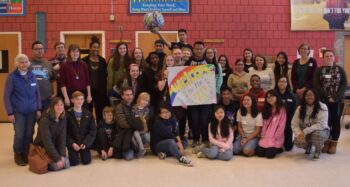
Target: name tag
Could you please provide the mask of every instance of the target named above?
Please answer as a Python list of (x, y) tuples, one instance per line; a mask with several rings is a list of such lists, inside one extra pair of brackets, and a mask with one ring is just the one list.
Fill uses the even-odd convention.
[(311, 63), (309, 63), (309, 67), (312, 67), (314, 65)]
[(243, 120), (242, 123), (244, 125), (248, 124), (247, 123), (247, 121)]
[(31, 83), (31, 86), (36, 86), (36, 83)]
[(226, 73), (222, 73), (222, 76), (226, 76)]
[(325, 78), (330, 79), (331, 77), (332, 76), (328, 74), (324, 76)]
[(265, 98), (258, 98), (258, 102), (264, 102), (265, 100)]
[(287, 102), (293, 102), (293, 100), (291, 99), (287, 99)]
[(40, 77), (39, 77), (35, 78), (40, 81), (44, 79)]

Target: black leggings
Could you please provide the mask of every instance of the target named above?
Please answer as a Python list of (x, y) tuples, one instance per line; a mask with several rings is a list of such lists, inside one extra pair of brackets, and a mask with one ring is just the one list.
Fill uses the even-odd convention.
[(341, 129), (340, 124), (340, 120), (343, 107), (343, 103), (326, 103), (326, 104), (328, 108), (328, 125), (330, 128), (330, 135), (329, 139), (336, 141), (338, 141), (340, 134)]
[(270, 159), (274, 158), (276, 155), (284, 151), (283, 150), (282, 148), (275, 148), (273, 147), (265, 148), (258, 146), (257, 145), (256, 151), (256, 155), (260, 157), (266, 157)]

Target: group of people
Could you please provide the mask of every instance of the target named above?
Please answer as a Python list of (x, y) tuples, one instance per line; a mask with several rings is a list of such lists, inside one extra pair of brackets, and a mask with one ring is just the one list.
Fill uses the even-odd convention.
[[(315, 145), (312, 158), (316, 160), (320, 158), (321, 152), (335, 154), (340, 132), (340, 117), (342, 110), (347, 79), (343, 68), (335, 64), (335, 53), (327, 49), (323, 54), (323, 65), (319, 68), (315, 58), (309, 57), (310, 47), (303, 43), (298, 49), (301, 58), (294, 61), (291, 69), (286, 52), (279, 52), (271, 69), (263, 55), (254, 55), (252, 50), (247, 48), (243, 52), (243, 58), (235, 61), (232, 69), (226, 55), (217, 56), (216, 48), (206, 48), (204, 42), (196, 41), (192, 47), (187, 41), (187, 32), (184, 28), (178, 31), (179, 42), (168, 42), (156, 29), (152, 31), (161, 38), (154, 43), (155, 50), (145, 57), (141, 48), (134, 48), (130, 55), (127, 43), (118, 43), (114, 53), (108, 61), (99, 55), (100, 42), (95, 36), (91, 39), (89, 55), (81, 59), (79, 46), (75, 44), (70, 45), (66, 53), (65, 44), (59, 41), (54, 45), (56, 56), (48, 61), (44, 57), (45, 48), (41, 42), (37, 41), (32, 44), (33, 57), (29, 59), (25, 54), (18, 54), (15, 59), (16, 70), (10, 73), (6, 82), (4, 97), (5, 106), (9, 119), (14, 125), (15, 134), (13, 147), (15, 163), (22, 166), (28, 163), (28, 150), (31, 143), (44, 147), (52, 161), (48, 166), (49, 170), (58, 170), (80, 164), (89, 164), (91, 160), (91, 149), (96, 150), (104, 161), (109, 158), (123, 158), (127, 160), (143, 157), (146, 153), (147, 147), (161, 159), (171, 156), (175, 157), (181, 165), (193, 166), (192, 161), (185, 154), (185, 150), (188, 146), (188, 139), (192, 139), (192, 151), (200, 158), (205, 157), (210, 159), (229, 160), (235, 155), (256, 156), (271, 158), (284, 151), (291, 151), (294, 145), (305, 149), (308, 156)], [(213, 104), (171, 107), (168, 83), (169, 67), (202, 65), (211, 63), (215, 68), (215, 80), (218, 103)], [(38, 133), (33, 142), (34, 126), (38, 121)], [(171, 54), (164, 54), (164, 45), (170, 48)]]

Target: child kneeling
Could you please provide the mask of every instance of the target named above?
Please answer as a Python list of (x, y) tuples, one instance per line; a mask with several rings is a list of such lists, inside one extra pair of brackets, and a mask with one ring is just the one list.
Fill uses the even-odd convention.
[(116, 127), (114, 119), (114, 111), (112, 107), (106, 106), (103, 110), (103, 120), (100, 121), (97, 126), (97, 136), (96, 138), (97, 150), (101, 156), (102, 160), (113, 157), (113, 148), (112, 143), (116, 135)]
[(72, 95), (72, 99), (73, 107), (67, 111), (67, 144), (69, 160), (72, 167), (73, 166), (78, 165), (80, 161), (85, 165), (91, 163), (91, 155), (90, 150), (96, 136), (96, 128), (95, 121), (90, 111), (82, 107), (84, 102), (84, 94), (79, 91), (75, 91)]

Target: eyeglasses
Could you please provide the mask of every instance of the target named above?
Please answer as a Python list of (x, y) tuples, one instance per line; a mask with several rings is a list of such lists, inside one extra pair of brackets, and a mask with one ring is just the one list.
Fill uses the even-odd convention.
[(35, 48), (32, 50), (37, 51), (44, 51), (46, 49), (42, 48)]

